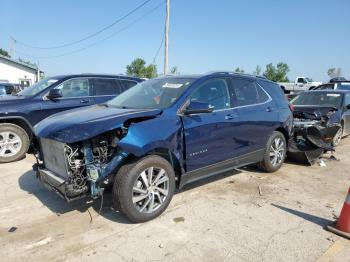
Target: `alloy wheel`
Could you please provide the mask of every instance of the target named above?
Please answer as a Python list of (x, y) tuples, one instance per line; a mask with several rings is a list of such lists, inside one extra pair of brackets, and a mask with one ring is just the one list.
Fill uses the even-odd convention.
[(164, 169), (155, 167), (150, 167), (145, 170), (139, 174), (133, 186), (132, 193), (132, 201), (137, 210), (142, 213), (152, 213), (161, 207), (168, 196), (169, 192), (169, 179), (168, 175)]
[(333, 145), (335, 146), (339, 145), (342, 138), (343, 131), (341, 127), (336, 134), (333, 140)]
[(1, 132), (0, 135), (0, 157), (11, 157), (17, 154), (21, 149), (22, 145), (22, 141), (21, 139), (16, 133), (12, 132)]
[(273, 141), (270, 148), (270, 152), (269, 154), (271, 163), (274, 167), (280, 165), (284, 158), (285, 153), (284, 142), (280, 137), (276, 137)]

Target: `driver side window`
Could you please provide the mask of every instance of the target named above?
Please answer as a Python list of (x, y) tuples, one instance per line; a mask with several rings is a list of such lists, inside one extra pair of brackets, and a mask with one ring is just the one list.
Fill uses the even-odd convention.
[(230, 104), (229, 93), (227, 83), (225, 79), (211, 79), (205, 82), (192, 93), (190, 97), (190, 101), (194, 101), (207, 103), (216, 110), (230, 108)]
[(89, 96), (89, 83), (88, 79), (78, 78), (74, 78), (76, 79), (71, 79), (64, 82), (55, 88), (56, 89), (60, 89), (62, 92), (62, 97), (65, 98), (84, 97)]

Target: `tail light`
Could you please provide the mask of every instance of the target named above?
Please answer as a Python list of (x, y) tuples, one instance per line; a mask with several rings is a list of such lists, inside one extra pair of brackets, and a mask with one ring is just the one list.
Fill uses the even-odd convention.
[(289, 107), (292, 113), (293, 112), (294, 112), (295, 109), (293, 104), (289, 103)]

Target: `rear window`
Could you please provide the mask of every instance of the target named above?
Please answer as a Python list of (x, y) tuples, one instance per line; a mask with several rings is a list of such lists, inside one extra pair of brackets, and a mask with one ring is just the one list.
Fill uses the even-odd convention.
[(347, 83), (338, 83), (337, 85), (337, 89), (344, 90), (350, 90), (350, 82), (345, 82)]
[(233, 101), (234, 106), (244, 106), (258, 104), (266, 102), (269, 100), (269, 97), (263, 89), (254, 81), (241, 78), (233, 78), (232, 80), (233, 88), (234, 92)]
[(285, 106), (288, 102), (288, 100), (281, 86), (275, 83), (267, 81), (258, 81), (259, 85), (261, 85), (270, 95), (279, 106)]
[(308, 106), (317, 106), (334, 107), (338, 108), (341, 106), (342, 96), (342, 95), (338, 93), (318, 92), (306, 92), (301, 94), (292, 100), (291, 102), (293, 105)]

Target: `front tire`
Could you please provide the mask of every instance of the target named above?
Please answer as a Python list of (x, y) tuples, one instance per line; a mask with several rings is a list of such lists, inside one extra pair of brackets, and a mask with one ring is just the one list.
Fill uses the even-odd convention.
[(8, 123), (3, 123), (5, 124), (0, 124), (0, 163), (7, 163), (19, 160), (23, 158), (28, 150), (30, 142), (29, 137), (25, 130), (17, 125)]
[(259, 166), (263, 171), (271, 173), (276, 171), (281, 167), (285, 160), (286, 156), (286, 152), (287, 148), (286, 144), (286, 140), (284, 136), (281, 132), (275, 131), (274, 131), (268, 140), (263, 160), (259, 163)]
[(113, 187), (113, 201), (116, 208), (131, 221), (137, 223), (148, 221), (162, 214), (169, 204), (173, 196), (175, 189), (175, 174), (173, 169), (169, 162), (163, 158), (155, 155), (149, 155), (135, 162), (127, 164), (121, 167), (116, 175)]

